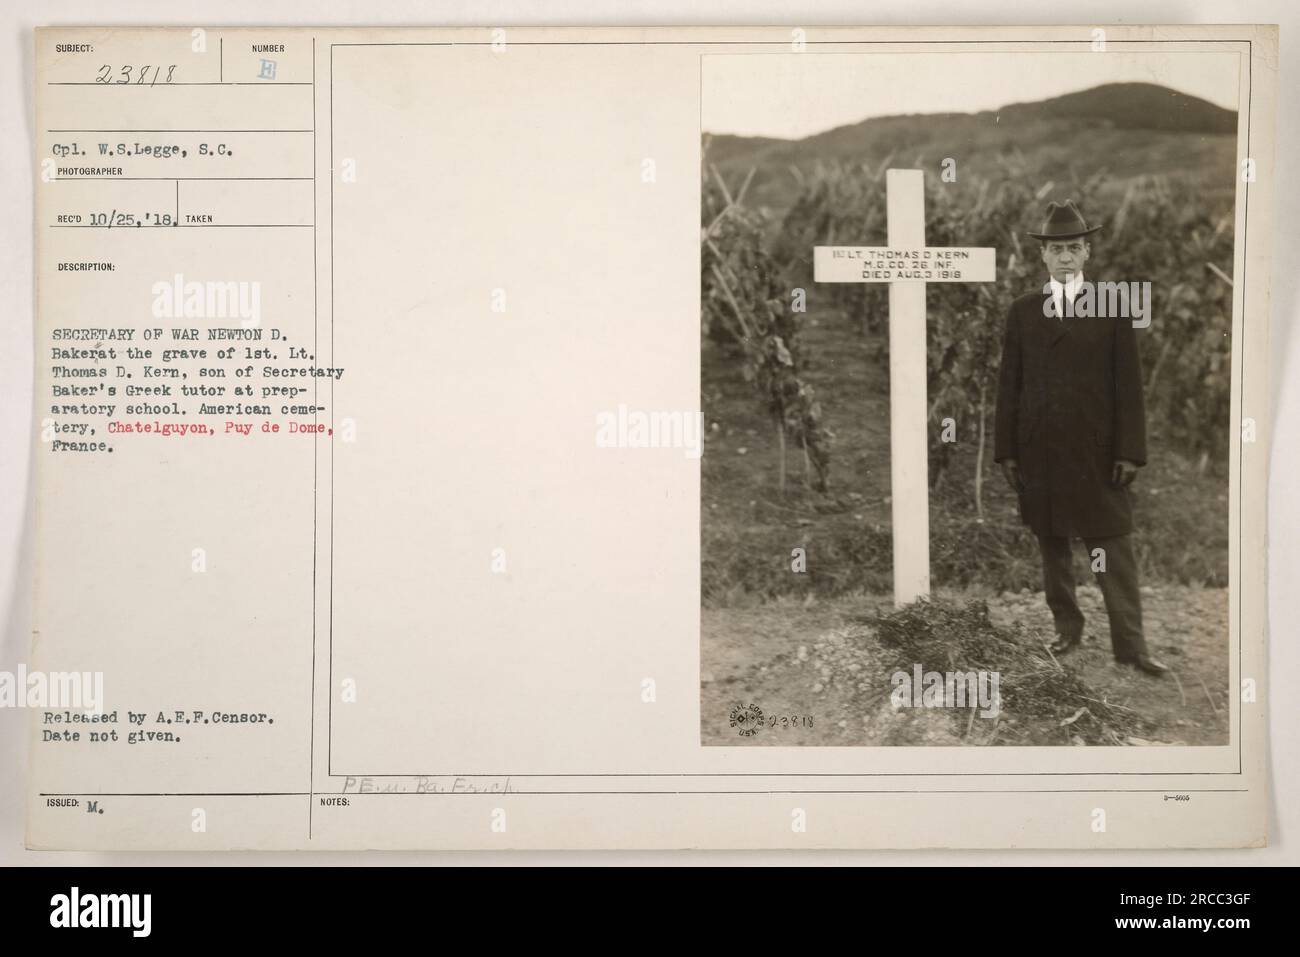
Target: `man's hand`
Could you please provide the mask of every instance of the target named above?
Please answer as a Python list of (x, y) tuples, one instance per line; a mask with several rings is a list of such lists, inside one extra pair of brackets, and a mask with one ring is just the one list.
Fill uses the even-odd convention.
[(1135, 479), (1140, 466), (1126, 460), (1115, 460), (1111, 479), (1112, 485), (1116, 488), (1127, 488)]
[(1005, 479), (1012, 490), (1018, 493), (1023, 492), (1024, 488), (1023, 479), (1020, 472), (1017, 459), (1004, 459), (1000, 464)]

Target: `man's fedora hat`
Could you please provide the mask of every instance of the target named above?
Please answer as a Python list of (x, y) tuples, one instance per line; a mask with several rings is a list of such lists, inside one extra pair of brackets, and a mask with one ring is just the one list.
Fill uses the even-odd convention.
[(1031, 237), (1042, 240), (1053, 240), (1073, 238), (1089, 235), (1101, 229), (1101, 225), (1089, 228), (1071, 199), (1063, 204), (1050, 203), (1047, 209), (1045, 219), (1040, 232), (1028, 231)]

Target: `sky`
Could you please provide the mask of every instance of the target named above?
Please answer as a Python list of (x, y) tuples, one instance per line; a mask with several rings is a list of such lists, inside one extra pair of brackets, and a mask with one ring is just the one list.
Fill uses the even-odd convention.
[(1113, 82), (1147, 82), (1168, 86), (1230, 109), (1237, 109), (1241, 56), (1234, 52), (1200, 52), (1194, 51), (1123, 53), (1111, 49), (1105, 52), (984, 52), (711, 54), (702, 57), (702, 127), (707, 132), (798, 139), (875, 116), (991, 110), (1017, 102), (1032, 102)]

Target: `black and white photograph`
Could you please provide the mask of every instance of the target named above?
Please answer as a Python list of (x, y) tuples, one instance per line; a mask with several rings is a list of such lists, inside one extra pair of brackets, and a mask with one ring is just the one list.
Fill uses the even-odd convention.
[(1249, 418), (1234, 428), (1234, 272), (1238, 186), (1253, 174), (1239, 147), (1240, 59), (1230, 52), (1109, 50), (1100, 30), (1091, 51), (723, 54), (702, 57), (701, 272), (701, 743), (718, 746), (1224, 746), (1230, 742), (1230, 479), (1235, 443), (1253, 441)]
[[(1285, 629), (1295, 614), (1291, 415), (1296, 204), (1283, 174), (1296, 137), (1280, 6), (1225, 24), (1206, 8), (1053, 12), (1045, 25), (980, 12), (738, 5), (724, 25), (701, 7), (505, 18), (462, 11), (445, 24), (411, 5), (373, 25), (313, 8), (276, 25), (238, 0), (220, 23), (125, 3), (110, 24), (81, 0), (78, 17), (10, 16), (19, 84), (11, 97), (10, 338), (11, 542), (0, 688), (0, 745), (12, 784), (0, 798), (0, 860), (47, 870), (18, 906), (35, 926), (166, 939), (222, 898), (161, 872), (143, 882), (97, 867), (526, 862), (794, 865), (1090, 867), (1095, 888), (1027, 877), (959, 893), (953, 919), (1060, 923), (1060, 901), (1075, 903), (1074, 930), (1246, 928), (1256, 913), (1250, 883), (1131, 874), (1124, 865), (1265, 864), (1292, 860), (1296, 742), (1288, 695), (1300, 658)], [(933, 898), (900, 882), (891, 893), (923, 912)], [(282, 900), (250, 884), (243, 903)]]

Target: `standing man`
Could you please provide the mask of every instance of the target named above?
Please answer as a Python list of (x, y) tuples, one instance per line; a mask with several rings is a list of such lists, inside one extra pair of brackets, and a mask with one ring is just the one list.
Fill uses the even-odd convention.
[(1076, 601), (1071, 538), (1083, 538), (1104, 599), (1115, 660), (1161, 676), (1168, 668), (1150, 655), (1145, 641), (1136, 560), (1131, 539), (1132, 518), (1129, 486), (1146, 460), (1144, 399), (1138, 347), (1131, 317), (1076, 316), (1072, 305), (1085, 283), (1083, 267), (1092, 252), (1087, 238), (1102, 226), (1088, 227), (1074, 203), (1050, 204), (1041, 231), (1028, 234), (1040, 240), (1049, 282), (1041, 290), (1016, 299), (1009, 310), (1000, 373), (996, 413), (994, 456), (1011, 487), (1018, 493), (1021, 517), (1037, 536), (1043, 563), (1045, 598), (1054, 618), (1057, 639), (1050, 651), (1064, 655), (1081, 644), (1084, 619)]

